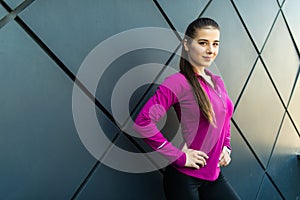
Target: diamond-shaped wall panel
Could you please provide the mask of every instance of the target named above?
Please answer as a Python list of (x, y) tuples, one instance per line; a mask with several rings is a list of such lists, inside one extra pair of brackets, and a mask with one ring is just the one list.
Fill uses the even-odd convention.
[(262, 56), (266, 65), (285, 104), (287, 105), (296, 76), (299, 64), (299, 58), (296, 50), (292, 42), (292, 39), (289, 33), (286, 25), (281, 14), (280, 14), (277, 20), (267, 41), (265, 48), (263, 49)]
[(0, 4), (0, 19), (2, 19), (7, 13), (7, 12)]
[[(288, 108), (290, 114), (291, 114), (293, 121), (295, 124), (299, 132), (300, 132), (300, 111), (299, 113), (300, 107), (300, 103), (299, 105), (300, 99), (300, 79), (298, 76), (298, 80), (294, 91), (291, 100), (290, 104)], [(300, 69), (300, 66), (299, 67)]]
[(237, 107), (234, 117), (238, 125), (256, 153), (266, 168), (269, 158), (276, 136), (278, 132), (280, 123), (282, 119), (284, 113), (284, 109), (280, 102), (280, 101), (260, 61), (258, 61), (255, 68), (253, 73)]
[[(77, 199), (83, 199), (81, 200), (92, 199), (109, 199), (113, 200), (124, 199), (136, 200), (140, 199), (151, 200), (164, 200), (163, 191), (162, 178), (161, 173), (157, 171), (145, 173), (128, 173), (121, 170), (117, 167), (118, 163), (122, 161), (122, 158), (110, 157), (114, 155), (109, 152), (105, 159), (115, 160), (115, 167), (109, 167), (103, 164), (98, 167), (91, 178), (87, 183), (85, 188), (82, 190)], [(117, 139), (116, 144), (117, 146), (121, 146), (131, 152), (136, 152), (138, 151), (127, 138), (122, 135), (122, 136)], [(129, 165), (153, 165), (145, 158), (136, 163), (130, 163), (130, 160), (127, 160)]]
[(2, 0), (5, 2), (9, 5), (12, 10), (14, 9), (23, 2), (26, 0)]
[[(248, 76), (257, 56), (257, 54), (252, 44), (243, 27), (241, 22), (232, 5), (229, 1), (212, 1), (207, 9), (204, 13), (204, 16), (212, 17), (219, 23), (221, 27), (220, 46), (219, 54), (216, 60), (216, 64), (218, 67), (224, 79), (226, 85), (228, 89), (228, 92), (234, 103), (236, 101)], [(232, 33), (234, 32), (239, 33), (239, 37)]]
[(296, 154), (300, 149), (300, 138), (293, 126), (290, 120), (286, 115), (273, 153), (270, 162), (269, 166), (267, 170), (275, 183), (283, 194), (286, 199), (297, 199), (297, 195), (300, 195), (300, 165), (299, 158), (298, 160)]
[(257, 0), (252, 0), (251, 3), (251, 9), (249, 9), (249, 1), (247, 0), (234, 0), (234, 2), (247, 27), (247, 28), (251, 35), (259, 50), (260, 51), (262, 47), (274, 21), (275, 17), (279, 10), (279, 8), (278, 3), (274, 0), (267, 0), (263, 1)]
[[(167, 0), (158, 0), (159, 3), (165, 13), (177, 31), (178, 31), (183, 34), (184, 34), (187, 27), (189, 23), (198, 17), (206, 5), (209, 1), (210, 0), (191, 0), (187, 1), (175, 0), (171, 3)], [(184, 18), (178, 14), (181, 10), (186, 10), (190, 11), (186, 13)], [(176, 4), (176, 7), (172, 5)], [(177, 9), (180, 8), (180, 10)]]
[(68, 199), (73, 193), (77, 187), (79, 182), (86, 177), (95, 160), (86, 150), (79, 139), (75, 129), (72, 114), (72, 91), (73, 83), (58, 67), (20, 27), (13, 21), (0, 29), (0, 43), (1, 49), (0, 58), (1, 62), (0, 73), (1, 84), (0, 85), (1, 94), (0, 105), (2, 114), (0, 116), (0, 157), (1, 161), (0, 172), (2, 179), (0, 186), (1, 199)]
[(299, 52), (300, 50), (300, 34), (299, 19), (300, 1), (296, 0), (286, 0), (283, 6), (284, 15), (285, 15), (287, 21), (298, 47)]
[[(241, 199), (255, 199), (257, 193), (259, 189), (259, 185), (262, 179), (264, 174), (263, 170), (254, 156), (242, 138), (237, 130), (234, 125), (231, 125), (231, 135), (232, 141), (231, 139), (232, 153), (232, 160), (229, 166), (222, 168), (224, 174), (232, 186), (237, 190), (239, 195), (240, 195)], [(247, 187), (244, 187), (242, 183), (247, 183)], [(237, 170), (235, 169), (240, 168), (244, 170)]]
[(261, 185), (260, 190), (256, 199), (259, 200), (264, 200), (268, 199), (277, 200), (282, 200), (282, 198), (278, 192), (272, 184), (272, 183), (269, 178), (265, 175), (263, 181)]
[[(129, 113), (133, 110), (128, 110), (129, 108), (128, 104), (130, 100), (131, 94), (139, 87), (145, 84), (148, 84), (153, 82), (163, 68), (169, 57), (171, 57), (172, 52), (168, 52), (160, 51), (152, 49), (146, 49), (142, 50), (133, 51), (122, 56), (117, 59), (110, 65), (107, 68), (101, 77), (98, 86), (96, 96), (99, 101), (108, 109), (118, 122), (119, 124), (123, 125), (124, 123), (130, 116)], [(135, 97), (130, 103), (133, 109), (145, 93), (145, 91), (139, 94), (141, 95)], [(173, 37), (173, 43), (179, 46), (179, 40), (175, 37)], [(175, 73), (175, 69), (173, 69), (173, 73)], [(172, 49), (175, 50), (175, 45)]]
[[(35, 2), (26, 10), (29, 12), (22, 12), (21, 17), (30, 27), (70, 69), (75, 74), (89, 52), (101, 42), (109, 37), (122, 31), (134, 28), (152, 26), (170, 28), (153, 2), (149, 1), (137, 1), (127, 2), (119, 0), (112, 3), (109, 1), (102, 1), (95, 4), (94, 1), (65, 1), (63, 6), (60, 1), (46, 1)], [(100, 80), (98, 89), (97, 98), (104, 107), (112, 113), (111, 108), (112, 101), (111, 99), (113, 90), (120, 78), (126, 74), (129, 70), (140, 65), (150, 63), (158, 63), (164, 65), (179, 44), (179, 40), (171, 30), (167, 38), (161, 38), (159, 34), (139, 35), (134, 35), (134, 41), (127, 41), (126, 38), (116, 43), (116, 38), (108, 40), (111, 44), (110, 48), (107, 48), (107, 55), (102, 54), (98, 56), (99, 60), (95, 64), (104, 71), (103, 76), (98, 75)], [(134, 51), (136, 47), (143, 48), (145, 44), (153, 43), (160, 40), (164, 41), (164, 45), (167, 39), (172, 46), (169, 52), (165, 52), (154, 49), (143, 49)], [(101, 65), (102, 61), (111, 56), (115, 56), (112, 64), (108, 66)], [(131, 47), (124, 55), (111, 55), (118, 49), (125, 49)], [(126, 115), (116, 120), (122, 125), (126, 119), (130, 115)], [(89, 85), (90, 77), (84, 80), (79, 77), (91, 92)], [(122, 101), (116, 106), (127, 107), (128, 101)], [(139, 8), (147, 8), (141, 13)], [(152, 77), (153, 81), (158, 72)], [(118, 93), (119, 97), (122, 96), (123, 93)], [(115, 26), (107, 26), (107, 24), (112, 24)], [(54, 16), (52, 10), (56, 10)], [(44, 20), (48, 22), (46, 27)], [(97, 83), (92, 83), (92, 85), (97, 85)], [(136, 6), (131, 7), (132, 3)], [(126, 90), (124, 93), (131, 92)]]
[[(97, 1), (91, 0), (83, 1), (65, 0), (63, 3), (59, 0), (53, 0), (51, 1), (36, 1), (29, 6), (20, 16), (29, 26), (46, 44), (70, 69), (74, 73), (76, 73), (82, 62), (87, 55), (93, 48), (104, 40), (123, 31), (139, 27), (145, 27), (149, 26), (170, 28), (163, 17), (152, 1), (141, 1), (131, 0), (125, 1), (121, 0), (109, 1)], [(55, 15), (53, 12), (55, 9)], [(114, 48), (120, 48), (117, 46)]]

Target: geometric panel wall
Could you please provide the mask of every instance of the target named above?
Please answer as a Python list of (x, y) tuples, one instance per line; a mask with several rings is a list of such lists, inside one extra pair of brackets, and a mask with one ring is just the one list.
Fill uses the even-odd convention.
[(239, 127), (244, 134), (253, 149), (256, 153), (262, 163), (266, 167), (273, 148), (284, 113), (284, 108), (279, 99), (274, 88), (263, 67), (263, 66), (259, 59), (257, 62), (240, 101), (235, 111), (234, 118)]
[[(277, 89), (285, 105), (287, 105), (292, 89), (293, 85), (295, 81), (299, 65), (299, 60), (297, 57), (297, 50), (294, 46), (288, 30), (283, 18), (281, 14), (279, 14), (277, 19), (274, 24), (273, 29), (269, 36), (262, 53), (262, 57), (272, 78)], [(293, 47), (285, 49), (286, 46)], [(283, 71), (282, 66), (285, 66)], [(286, 61), (290, 61), (287, 63)]]
[(284, 3), (282, 7), (286, 20), (289, 26), (291, 32), (296, 43), (298, 48), (298, 53), (299, 51), (300, 38), (299, 34), (300, 28), (297, 24), (298, 20), (297, 21), (298, 17), (297, 15), (299, 6), (300, 6), (300, 2), (296, 0), (289, 0)]
[[(0, 117), (0, 173), (2, 180), (0, 184), (0, 199), (164, 199), (162, 180), (165, 169), (151, 155), (149, 148), (141, 139), (132, 134), (131, 119), (155, 90), (157, 86), (164, 78), (178, 69), (181, 36), (189, 22), (200, 16), (212, 17), (220, 24), (221, 30), (220, 52), (215, 62), (218, 71), (222, 76), (235, 109), (231, 125), (232, 161), (230, 165), (222, 169), (225, 175), (242, 199), (300, 199), (300, 160), (296, 157), (300, 150), (300, 39), (299, 19), (300, 0), (252, 0), (193, 0), (189, 1), (143, 0), (105, 0), (101, 1), (93, 0), (57, 0), (45, 1), (23, 0), (0, 0), (0, 76), (1, 80)], [(141, 34), (110, 46), (92, 62), (98, 70), (104, 72), (93, 92), (89, 83), (100, 73), (88, 74), (76, 82), (85, 59), (95, 51), (98, 46), (127, 32), (148, 27), (153, 27), (171, 30), (164, 39), (157, 37), (154, 32)], [(102, 139), (92, 140), (92, 148), (102, 150), (96, 158), (80, 133), (74, 112), (74, 86), (78, 86), (82, 96), (80, 105), (88, 105), (90, 110), (80, 125), (88, 132), (94, 134), (98, 138), (97, 128), (101, 127)], [(117, 86), (126, 76), (142, 66), (150, 67), (136, 75), (127, 83), (140, 83), (131, 91), (130, 84), (124, 86), (117, 107), (125, 110), (120, 121), (115, 115), (113, 100)], [(173, 46), (166, 50), (151, 48), (134, 49), (119, 56), (107, 66), (100, 65), (103, 61), (126, 46), (157, 44), (161, 45), (169, 43)], [(166, 136), (170, 141), (180, 125), (171, 109), (164, 119), (167, 123), (163, 130), (172, 134)], [(152, 169), (147, 171), (133, 172), (132, 168)], [(128, 157), (120, 155), (127, 152)], [(82, 115), (86, 110), (82, 107)], [(96, 118), (96, 127), (93, 123)]]

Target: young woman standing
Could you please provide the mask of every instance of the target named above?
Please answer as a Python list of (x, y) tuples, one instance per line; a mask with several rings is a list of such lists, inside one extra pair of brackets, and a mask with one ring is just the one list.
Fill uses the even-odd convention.
[[(227, 166), (231, 160), (230, 155), (231, 151), (230, 142), (230, 120), (233, 113), (233, 104), (229, 98), (221, 78), (208, 70), (208, 68), (215, 59), (219, 52), (220, 32), (219, 25), (213, 20), (209, 18), (198, 18), (191, 23), (187, 28), (183, 42), (182, 53), (180, 63), (180, 72), (167, 77), (163, 83), (159, 86), (156, 92), (148, 101), (138, 115), (135, 121), (135, 130), (145, 137), (145, 141), (155, 150), (159, 152), (169, 159), (172, 164), (166, 167), (164, 178), (164, 189), (167, 200), (231, 199), (229, 200), (239, 199), (237, 194), (226, 180), (221, 172), (220, 167)], [(157, 127), (156, 124), (166, 113), (171, 106), (173, 106), (181, 123), (181, 127), (184, 143), (178, 148), (173, 145), (165, 138)]]

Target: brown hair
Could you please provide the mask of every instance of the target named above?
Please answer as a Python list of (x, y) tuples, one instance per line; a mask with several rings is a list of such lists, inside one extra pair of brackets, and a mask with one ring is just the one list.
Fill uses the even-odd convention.
[[(210, 123), (214, 125), (214, 114), (212, 106), (208, 97), (203, 89), (199, 83), (192, 66), (190, 62), (187, 59), (187, 53), (183, 46), (179, 65), (180, 69), (180, 72), (185, 76), (192, 87), (197, 101), (201, 112), (203, 115)], [(191, 43), (194, 38), (196, 37), (196, 33), (198, 29), (205, 28), (209, 28), (211, 27), (219, 30), (219, 25), (213, 20), (209, 18), (199, 18), (190, 23), (186, 30), (184, 39), (186, 39), (188, 43)]]

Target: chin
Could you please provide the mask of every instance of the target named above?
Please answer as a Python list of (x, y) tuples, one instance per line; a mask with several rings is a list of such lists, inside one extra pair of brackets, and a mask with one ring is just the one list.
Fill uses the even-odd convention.
[(203, 67), (208, 68), (210, 66), (211, 66), (212, 63), (208, 63), (210, 64), (204, 64)]

